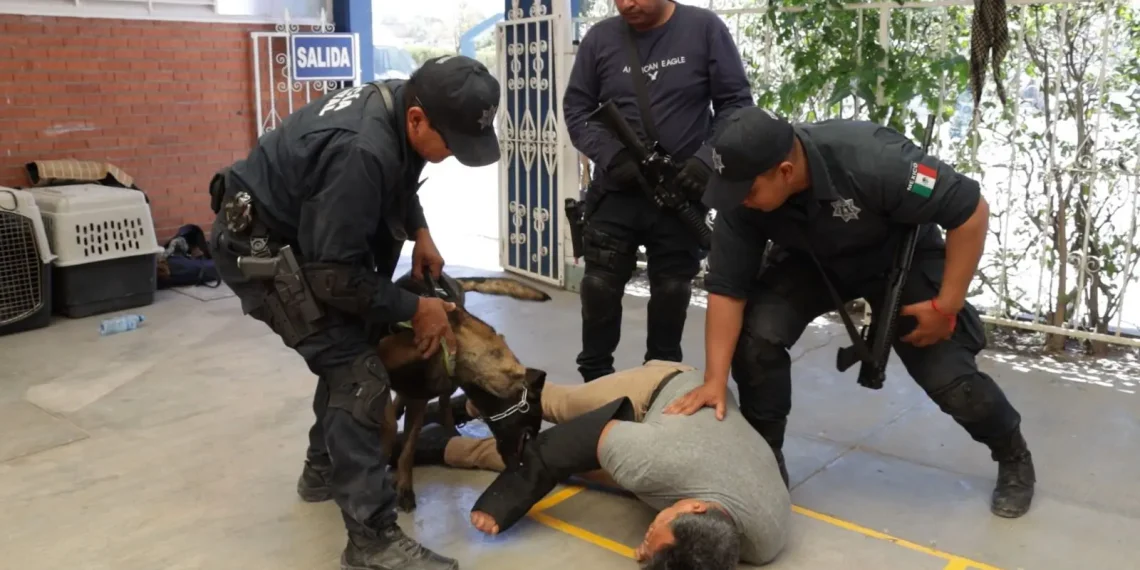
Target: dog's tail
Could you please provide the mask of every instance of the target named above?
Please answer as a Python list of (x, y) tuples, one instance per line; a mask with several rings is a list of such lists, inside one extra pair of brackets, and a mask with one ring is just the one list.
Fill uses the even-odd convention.
[(511, 278), (501, 277), (457, 277), (456, 281), (461, 285), (464, 291), (481, 293), (491, 295), (507, 296), (515, 299), (529, 301), (547, 301), (552, 298), (546, 293), (534, 287)]

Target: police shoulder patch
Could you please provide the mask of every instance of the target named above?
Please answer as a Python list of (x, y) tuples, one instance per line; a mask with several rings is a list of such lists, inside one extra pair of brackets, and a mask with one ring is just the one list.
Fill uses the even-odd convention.
[(933, 167), (920, 163), (916, 162), (911, 164), (911, 172), (908, 187), (908, 191), (923, 197), (927, 198), (931, 197), (937, 180), (937, 170)]

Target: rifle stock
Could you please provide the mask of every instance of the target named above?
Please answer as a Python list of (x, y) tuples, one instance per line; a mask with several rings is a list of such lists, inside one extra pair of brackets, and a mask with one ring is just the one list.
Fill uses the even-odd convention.
[(702, 248), (707, 251), (711, 244), (711, 230), (705, 221), (702, 213), (692, 206), (682, 192), (676, 189), (674, 182), (680, 170), (666, 153), (662, 152), (655, 141), (651, 148), (643, 144), (631, 126), (620, 113), (613, 101), (607, 101), (586, 117), (587, 122), (596, 122), (616, 136), (621, 144), (627, 149), (641, 166), (642, 175), (650, 185), (643, 188), (649, 199), (659, 207), (674, 210), (688, 229), (696, 235)]
[[(864, 329), (865, 337), (869, 342), (870, 361), (863, 361), (858, 376), (858, 384), (871, 389), (882, 389), (886, 376), (886, 371), (893, 339), (895, 335), (906, 279), (910, 272), (921, 226), (917, 225), (906, 229), (895, 255), (882, 304), (879, 313), (872, 315), (872, 322), (869, 328)], [(855, 346), (847, 346), (839, 349), (837, 356), (837, 367), (840, 372), (845, 371), (861, 359)], [(932, 138), (935, 120), (935, 115), (931, 114), (927, 122), (921, 148), (924, 154), (928, 151)]]

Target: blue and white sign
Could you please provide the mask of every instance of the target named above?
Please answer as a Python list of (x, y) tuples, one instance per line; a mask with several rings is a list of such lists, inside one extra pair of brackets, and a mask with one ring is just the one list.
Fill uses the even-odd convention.
[(353, 33), (299, 33), (290, 35), (291, 42), (290, 51), (293, 79), (300, 81), (342, 81), (355, 80), (357, 76), (357, 36)]

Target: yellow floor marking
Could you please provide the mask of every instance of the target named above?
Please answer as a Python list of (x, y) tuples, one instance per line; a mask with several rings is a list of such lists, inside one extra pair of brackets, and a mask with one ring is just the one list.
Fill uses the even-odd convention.
[(537, 503), (530, 509), (529, 514), (539, 513), (555, 506), (575, 496), (586, 489), (580, 486), (569, 486), (557, 492), (548, 495), (543, 499)]
[(922, 545), (831, 516), (793, 505), (792, 510), (801, 515), (870, 537), (886, 541), (905, 548), (947, 560), (950, 564), (961, 564), (961, 567), (947, 566), (951, 570), (960, 570), (964, 568), (975, 568), (979, 570), (1000, 570), (995, 567)]
[(630, 559), (635, 559), (635, 550), (625, 545), (596, 534), (541, 512), (536, 513), (532, 512), (529, 516), (538, 522), (556, 530), (560, 531)]
[[(792, 509), (795, 513), (872, 538), (885, 541), (911, 550), (946, 560), (943, 570), (1001, 570), (993, 566), (919, 544), (828, 515), (794, 505)], [(634, 549), (547, 514), (543, 512), (581, 493), (586, 488), (578, 486), (570, 486), (548, 496), (538, 503), (527, 514), (537, 522), (628, 558), (634, 559)]]

